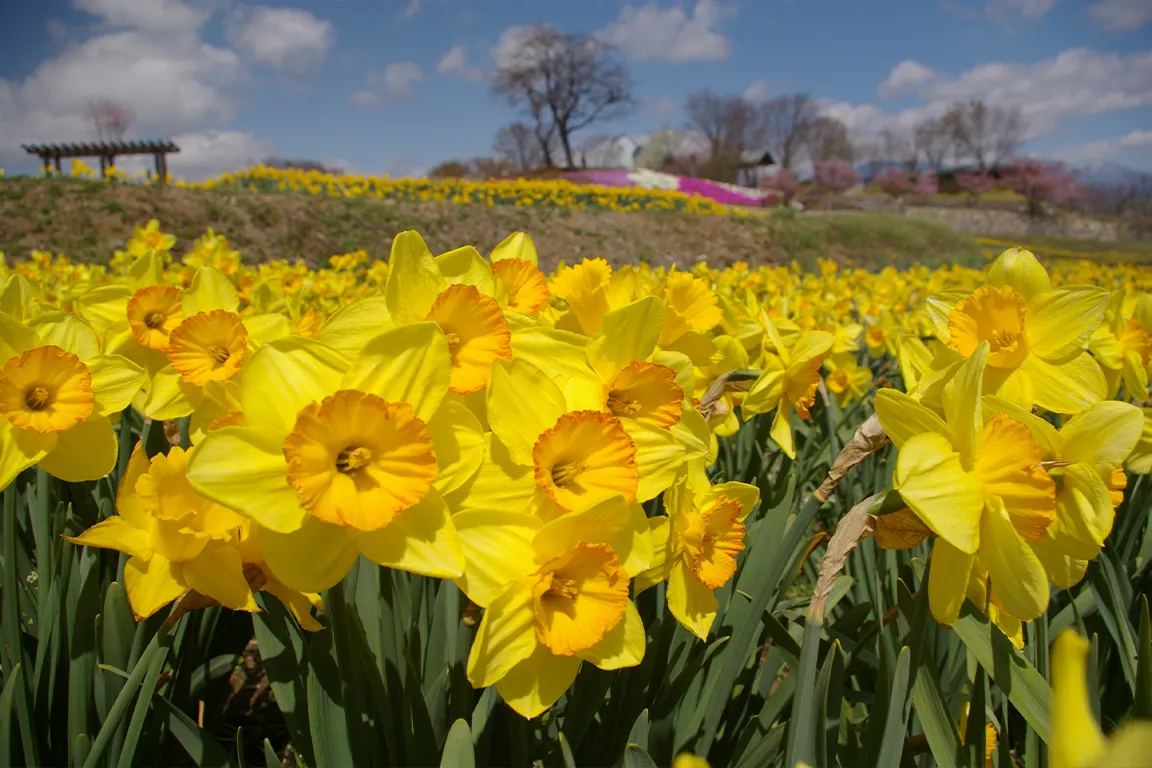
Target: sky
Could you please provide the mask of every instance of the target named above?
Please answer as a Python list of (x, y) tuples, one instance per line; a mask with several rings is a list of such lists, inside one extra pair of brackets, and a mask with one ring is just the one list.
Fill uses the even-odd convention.
[(196, 179), (243, 167), (269, 156), (316, 160), (364, 174), (419, 175), (442, 160), (488, 154), (496, 130), (519, 116), (492, 94), (485, 78), (525, 26), (546, 22), (564, 31), (599, 35), (617, 46), (635, 80), (636, 111), (629, 117), (590, 129), (598, 133), (641, 133), (685, 124), (682, 107), (687, 95), (702, 88), (757, 99), (808, 91), (824, 111), (845, 121), (855, 139), (867, 140), (886, 128), (904, 131), (962, 99), (1021, 107), (1030, 128), (1022, 153), (1082, 165), (1109, 161), (1152, 172), (1152, 0), (264, 0), (0, 0), (0, 167), (11, 173), (34, 172), (39, 163), (19, 149), (22, 143), (94, 139), (83, 113), (89, 100), (105, 98), (131, 105), (137, 116), (129, 138), (173, 138), (183, 150), (169, 161), (172, 174)]

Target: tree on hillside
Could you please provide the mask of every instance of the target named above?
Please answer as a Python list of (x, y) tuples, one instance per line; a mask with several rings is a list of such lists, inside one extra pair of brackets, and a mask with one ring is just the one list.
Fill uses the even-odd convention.
[(563, 33), (547, 25), (537, 25), (518, 35), (514, 49), (506, 53), (492, 77), (492, 89), (514, 107), (523, 110), (533, 121), (535, 135), (548, 164), (552, 156), (548, 144), (554, 133), (563, 150), (566, 166), (573, 167), (572, 134), (593, 124), (621, 117), (633, 109), (632, 81), (614, 47), (598, 38), (586, 35)]
[(85, 117), (100, 142), (114, 142), (123, 140), (129, 128), (136, 118), (135, 112), (127, 104), (107, 99), (89, 100), (86, 106)]
[(824, 192), (835, 192), (845, 190), (860, 182), (860, 176), (854, 168), (851, 163), (841, 160), (830, 160), (816, 164), (814, 170), (814, 178), (817, 185)]
[(928, 166), (935, 171), (940, 171), (948, 154), (952, 150), (954, 143), (953, 135), (948, 124), (937, 118), (928, 118), (917, 124), (913, 129), (913, 139), (915, 147), (924, 158)]
[(960, 172), (955, 175), (955, 179), (958, 186), (969, 194), (969, 203), (981, 195), (993, 189), (997, 184), (996, 179), (986, 172)]
[(1028, 158), (1016, 160), (1002, 175), (1002, 181), (1009, 187), (1026, 198), (1030, 215), (1035, 216), (1042, 212), (1043, 204), (1057, 204), (1066, 202), (1078, 196), (1077, 174), (1075, 171), (1068, 171), (1063, 162), (1049, 162)]
[(761, 182), (762, 188), (779, 192), (785, 203), (790, 203), (798, 188), (798, 182), (793, 172), (787, 169), (781, 168), (775, 174), (765, 177)]
[(965, 103), (958, 103), (942, 118), (947, 127), (958, 150), (972, 159), (981, 171), (990, 170), (1015, 155), (1023, 142), (1027, 127), (1026, 121), (1019, 107), (1004, 107), (988, 106), (984, 102), (975, 100)]
[(836, 159), (850, 161), (854, 160), (854, 149), (849, 137), (847, 127), (840, 119), (825, 115), (818, 117), (809, 124), (804, 134), (804, 143), (811, 161), (815, 163)]
[(666, 171), (676, 164), (678, 159), (677, 154), (681, 149), (683, 141), (678, 132), (664, 128), (649, 137), (638, 149), (635, 156), (635, 167), (656, 171)]
[(537, 167), (543, 162), (543, 152), (531, 127), (522, 122), (514, 122), (500, 128), (493, 139), (492, 149), (497, 158), (505, 162), (517, 171), (526, 171)]
[(686, 102), (687, 127), (705, 137), (709, 147), (709, 156), (700, 172), (707, 177), (726, 182), (735, 182), (741, 161), (741, 155), (744, 151), (762, 148), (765, 140), (763, 113), (743, 97), (719, 95), (707, 89), (690, 94)]
[(925, 199), (937, 194), (939, 190), (939, 179), (935, 172), (920, 173), (916, 180), (914, 189), (916, 194)]
[(861, 163), (864, 173), (864, 181), (869, 184), (876, 178), (886, 165), (884, 145), (879, 141), (856, 142), (855, 159)]
[(800, 151), (805, 145), (807, 134), (814, 122), (819, 118), (817, 105), (807, 93), (798, 93), (775, 98), (765, 103), (762, 107), (767, 139), (778, 163), (783, 167), (791, 170), (799, 158)]
[(908, 173), (904, 168), (889, 168), (877, 175), (873, 182), (879, 189), (894, 197), (905, 194), (913, 189), (913, 185)]
[(471, 177), (473, 174), (473, 170), (467, 162), (459, 160), (449, 160), (440, 163), (432, 168), (428, 173), (429, 178), (434, 180), (451, 179), (462, 179)]
[(910, 173), (914, 173), (918, 162), (918, 151), (914, 143), (905, 135), (901, 132), (891, 128), (885, 128), (880, 133), (879, 142), (885, 166), (896, 164), (903, 166)]

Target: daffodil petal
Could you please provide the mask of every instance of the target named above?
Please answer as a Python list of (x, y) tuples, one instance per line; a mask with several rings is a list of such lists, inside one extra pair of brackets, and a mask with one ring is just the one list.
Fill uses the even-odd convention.
[[(1089, 642), (1070, 629), (1066, 629), (1058, 636), (1051, 649), (1052, 705), (1051, 740), (1050, 745), (1054, 768), (1080, 768), (1091, 765), (1121, 765), (1122, 763), (1098, 761), (1108, 745), (1090, 709), (1088, 696), (1097, 694), (1088, 690), (1087, 665)], [(1147, 757), (1148, 752), (1143, 752), (1140, 757)]]
[(636, 666), (642, 661), (645, 653), (646, 638), (644, 624), (633, 602), (630, 600), (625, 603), (624, 617), (616, 626), (609, 630), (597, 644), (588, 649), (577, 654), (582, 660), (587, 661), (604, 670), (612, 670)]
[(109, 418), (95, 418), (59, 433), (55, 447), (40, 460), (39, 466), (54, 477), (67, 482), (80, 482), (100, 479), (108, 474), (116, 465), (118, 449), (117, 438)]
[(745, 418), (762, 413), (766, 413), (776, 408), (782, 399), (784, 391), (784, 378), (785, 374), (783, 370), (766, 370), (760, 375), (744, 398), (742, 404), (742, 411)]
[(1056, 514), (1051, 526), (1052, 534), (1068, 554), (1084, 559), (1091, 559), (1095, 557), (1111, 532), (1114, 520), (1114, 509), (1108, 487), (1095, 469), (1085, 464), (1075, 464), (1062, 469), (1062, 482), (1056, 497)]
[(225, 427), (206, 436), (189, 459), (187, 474), (189, 481), (198, 493), (256, 521), (269, 530), (288, 533), (299, 529), (308, 517), (295, 491), (287, 482), (287, 464), (282, 449), (254, 430), (244, 427)]
[(239, 550), (229, 546), (207, 548), (193, 560), (181, 564), (183, 580), (193, 589), (215, 600), (225, 607), (235, 610), (255, 611), (257, 607), (243, 572), (243, 565)]
[(125, 589), (135, 618), (139, 621), (149, 617), (181, 595), (186, 587), (179, 579), (178, 569), (170, 560), (154, 553), (149, 559), (145, 560), (140, 557), (131, 557), (125, 565), (124, 572)]
[(1039, 541), (1030, 543), (1031, 548), (1040, 561), (1052, 584), (1061, 589), (1069, 589), (1079, 583), (1084, 578), (1089, 560), (1075, 558), (1062, 551), (1052, 537), (1046, 536)]
[(310, 403), (321, 401), (337, 389), (348, 364), (339, 354), (317, 341), (301, 337), (289, 337), (268, 343), (250, 358), (245, 369), (241, 393), (242, 408), (248, 425), (260, 431), (283, 436), (292, 431), (299, 411)]
[(391, 249), (388, 278), (385, 288), (388, 309), (392, 317), (404, 324), (424, 320), (438, 296), (447, 286), (428, 247), (419, 233), (409, 230), (399, 234), (394, 238)]
[(1029, 300), (1039, 293), (1051, 291), (1051, 283), (1048, 274), (1032, 252), (1021, 248), (1010, 248), (1002, 253), (994, 262), (989, 269), (986, 280), (989, 285), (997, 287), (1010, 286)]
[(1039, 558), (1016, 531), (1002, 502), (993, 495), (988, 500), (981, 522), (981, 544), (979, 558), (982, 565), (988, 570), (995, 593), (1007, 612), (1023, 621), (1029, 621), (1041, 615), (1048, 605), (1049, 595), (1048, 579)]
[(387, 299), (382, 295), (373, 295), (346, 305), (329, 318), (319, 331), (319, 340), (349, 360), (355, 359), (370, 340), (393, 327), (393, 321), (387, 307)]
[(936, 534), (965, 553), (975, 553), (980, 541), (980, 520), (984, 504), (981, 481), (974, 472), (964, 470), (959, 455), (944, 436), (932, 433), (923, 433), (909, 439), (899, 453), (894, 477), (896, 487), (905, 501)]
[(672, 560), (669, 559), (669, 536), (671, 528), (669, 518), (665, 516), (648, 517), (649, 533), (653, 549), (653, 554), (648, 569), (638, 574), (634, 580), (634, 591), (637, 595), (667, 579)]
[(452, 364), (448, 346), (443, 333), (434, 322), (420, 322), (387, 331), (368, 342), (340, 384), (342, 389), (355, 389), (376, 395), (390, 402), (407, 402), (412, 406), (416, 416), (425, 422), (432, 418), (448, 390)]
[(153, 376), (144, 401), (143, 413), (146, 417), (159, 421), (180, 418), (190, 415), (203, 400), (203, 392), (200, 388), (185, 382), (181, 374), (168, 365)]
[(442, 495), (455, 490), (464, 484), (476, 473), (484, 459), (485, 445), (482, 429), (478, 420), (463, 404), (457, 401), (444, 401), (426, 425), (432, 441), (439, 472), (432, 484)]
[(506, 589), (508, 584), (524, 579), (535, 569), (532, 540), (543, 524), (538, 517), (526, 513), (494, 510), (464, 511), (453, 516), (466, 564), (463, 574), (455, 579), (456, 584), (472, 601), (485, 608)]
[(623, 569), (631, 577), (648, 568), (653, 556), (653, 545), (648, 533), (649, 527), (642, 507), (638, 504), (628, 504), (619, 496), (612, 496), (598, 502), (586, 509), (561, 515), (541, 528), (532, 541), (538, 563), (554, 559), (569, 549), (574, 541), (608, 544), (615, 552)]
[(512, 330), (510, 340), (513, 359), (523, 360), (539, 369), (547, 376), (554, 381), (573, 374), (591, 374), (587, 361), (588, 336), (557, 329), (533, 325), (525, 328)]
[(234, 313), (238, 311), (240, 303), (240, 297), (229, 278), (219, 271), (210, 267), (202, 267), (197, 269), (189, 286), (182, 295), (182, 311), (185, 318), (198, 313), (221, 309)]
[(707, 588), (696, 579), (682, 561), (674, 562), (669, 570), (666, 596), (668, 608), (680, 624), (702, 640), (707, 640), (712, 625), (717, 614), (718, 602), (713, 591)]
[(655, 497), (671, 484), (676, 474), (683, 463), (686, 453), (683, 445), (670, 430), (646, 424), (629, 419), (622, 420), (626, 432), (636, 446), (636, 459), (639, 475), (636, 496), (637, 501), (643, 502)]
[(120, 355), (97, 354), (86, 362), (90, 375), (95, 404), (93, 412), (96, 416), (105, 416), (125, 409), (146, 381), (146, 371)]
[(951, 429), (942, 418), (916, 400), (897, 390), (889, 388), (881, 388), (875, 396), (875, 409), (885, 432), (897, 448), (902, 448), (911, 437), (924, 433), (935, 433), (945, 436), (950, 442), (954, 437)]
[(57, 433), (44, 434), (16, 428), (5, 418), (0, 417), (0, 488), (5, 488), (14, 480), (19, 473), (41, 461), (52, 450), (56, 447), (58, 440)]
[(533, 465), (533, 448), (542, 433), (553, 427), (566, 410), (563, 394), (541, 370), (522, 360), (509, 360), (496, 359), (487, 392), (487, 411), (490, 426), (516, 462), (526, 466)]
[(1074, 416), (1060, 429), (1061, 449), (1061, 458), (1068, 461), (1085, 463), (1102, 473), (1109, 472), (1123, 463), (1140, 439), (1144, 424), (1144, 416), (1140, 409), (1126, 403), (1114, 401), (1103, 401)]
[(1032, 381), (1036, 405), (1057, 413), (1079, 413), (1105, 398), (1107, 394), (1107, 384), (1099, 365), (1087, 351), (1080, 354), (1064, 362), (1054, 363), (1044, 360), (1035, 355), (1030, 355), (1022, 365)]
[(1059, 289), (1034, 296), (1028, 301), (1027, 334), (1032, 353), (1046, 359), (1062, 359), (1084, 348), (1092, 334), (1103, 321), (1108, 302), (1108, 292), (1100, 288), (1088, 286)]
[(953, 433), (952, 443), (966, 468), (972, 467), (979, 446), (981, 433), (984, 427), (981, 408), (982, 382), (989, 354), (989, 345), (983, 341), (967, 360), (960, 366), (955, 375), (944, 387), (944, 408), (947, 422)]
[(438, 492), (431, 488), (419, 503), (401, 513), (382, 529), (358, 534), (361, 552), (369, 559), (381, 565), (433, 577), (454, 578), (462, 573), (465, 562), (459, 539), (448, 509)]
[(260, 531), (260, 546), (268, 568), (280, 582), (293, 589), (303, 592), (320, 592), (333, 586), (345, 577), (361, 553), (353, 534), (345, 527), (329, 524), (309, 516), (298, 530), (288, 533), (279, 533), (266, 529)]
[(465, 284), (473, 286), (486, 295), (495, 296), (495, 282), (491, 266), (488, 263), (474, 246), (462, 246), (434, 257), (434, 262), (447, 285)]
[(538, 645), (535, 629), (535, 618), (532, 607), (532, 592), (526, 584), (516, 583), (510, 585), (487, 606), (472, 645), (467, 664), (468, 680), (477, 688), (487, 687), (499, 681), (515, 666), (532, 655)]
[(581, 661), (577, 656), (555, 656), (541, 644), (533, 654), (512, 668), (497, 684), (497, 689), (505, 703), (520, 715), (528, 719), (535, 718), (547, 710), (565, 693), (575, 680)]
[(152, 552), (149, 535), (146, 531), (135, 527), (120, 515), (113, 515), (91, 527), (78, 536), (64, 538), (76, 545), (117, 550), (132, 556), (149, 557)]
[(655, 296), (647, 296), (606, 314), (600, 331), (588, 348), (588, 359), (593, 368), (602, 379), (609, 381), (626, 366), (637, 360), (647, 360), (654, 351), (664, 325), (666, 311), (664, 302)]
[(795, 442), (791, 424), (791, 406), (787, 400), (782, 400), (777, 409), (769, 433), (771, 437), (791, 460), (796, 458)]
[(975, 555), (965, 553), (938, 537), (933, 545), (932, 558), (932, 568), (929, 580), (929, 606), (936, 621), (944, 625), (951, 625), (958, 617), (966, 596), (970, 572), (976, 559)]

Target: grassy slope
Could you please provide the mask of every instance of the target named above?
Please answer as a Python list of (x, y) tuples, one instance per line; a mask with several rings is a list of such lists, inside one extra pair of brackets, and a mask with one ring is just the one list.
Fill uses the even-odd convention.
[(867, 267), (911, 263), (981, 262), (980, 248), (968, 237), (939, 224), (895, 216), (846, 214), (729, 217), (463, 205), (431, 202), (415, 203), (370, 199), (338, 199), (292, 194), (107, 185), (79, 180), (0, 179), (0, 249), (11, 258), (25, 257), (32, 248), (64, 253), (81, 260), (104, 259), (123, 244), (135, 225), (156, 217), (179, 238), (178, 254), (209, 226), (226, 235), (248, 260), (302, 258), (315, 267), (330, 255), (363, 248), (375, 257), (386, 257), (394, 234), (407, 229), (418, 229), (436, 253), (469, 243), (485, 252), (514, 230), (526, 231), (536, 242), (544, 267), (600, 255), (618, 265), (643, 260), (655, 265), (690, 264), (702, 258), (718, 266), (743, 259), (755, 263), (780, 263), (794, 259), (811, 266), (819, 256)]

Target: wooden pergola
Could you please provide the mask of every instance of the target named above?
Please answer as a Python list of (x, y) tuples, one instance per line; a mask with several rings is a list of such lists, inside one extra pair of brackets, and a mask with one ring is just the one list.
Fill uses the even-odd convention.
[(62, 173), (61, 160), (66, 158), (100, 157), (101, 179), (108, 168), (114, 168), (116, 156), (137, 155), (151, 155), (155, 158), (156, 173), (162, 184), (167, 176), (167, 155), (181, 151), (171, 140), (158, 140), (156, 141), (130, 141), (29, 145), (21, 145), (27, 153), (40, 157), (43, 167), (54, 167), (57, 173)]

